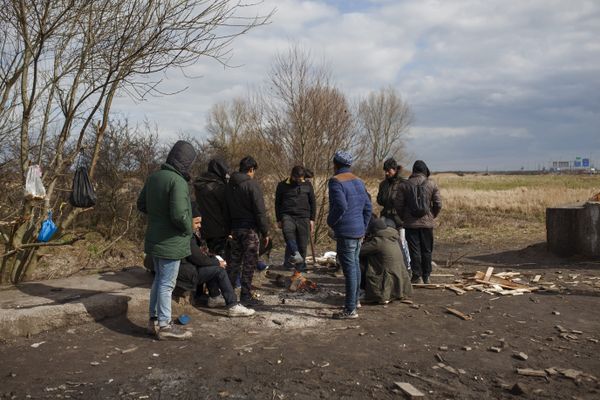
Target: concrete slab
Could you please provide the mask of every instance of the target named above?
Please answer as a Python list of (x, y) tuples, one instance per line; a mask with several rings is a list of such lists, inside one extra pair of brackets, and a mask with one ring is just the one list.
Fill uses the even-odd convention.
[(549, 250), (560, 256), (583, 255), (583, 256), (600, 257), (600, 202), (583, 202), (547, 208), (546, 214), (547, 241)]
[(142, 268), (132, 268), (122, 271), (38, 282), (27, 282), (16, 287), (0, 289), (0, 338), (8, 338), (18, 336), (25, 336), (64, 326), (75, 325), (91, 321), (99, 321), (105, 318), (125, 314), (129, 309), (141, 307), (147, 303), (152, 276)]

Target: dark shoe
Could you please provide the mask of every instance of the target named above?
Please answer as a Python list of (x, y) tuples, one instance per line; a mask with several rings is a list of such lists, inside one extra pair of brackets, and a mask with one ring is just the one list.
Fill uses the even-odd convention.
[(148, 324), (147, 331), (149, 335), (156, 336), (159, 328), (158, 321), (157, 317), (151, 317), (148, 322)]
[(224, 298), (221, 295), (213, 297), (209, 297), (207, 303), (207, 307), (210, 308), (225, 307), (226, 303)]
[(332, 316), (333, 319), (341, 320), (344, 319), (354, 319), (358, 318), (358, 314), (356, 310), (351, 311), (353, 312), (349, 312), (346, 310), (343, 311), (338, 313), (334, 313)]
[(184, 340), (188, 339), (192, 337), (192, 332), (183, 329), (178, 326), (172, 324), (166, 325), (168, 326), (158, 328), (157, 337), (160, 340)]
[(429, 277), (425, 277), (425, 276), (421, 279), (423, 279), (423, 283), (425, 284), (429, 284), (430, 282)]
[(240, 303), (245, 306), (250, 308), (264, 305), (264, 301), (261, 300), (253, 296), (242, 296), (240, 299)]
[(421, 277), (416, 275), (413, 275), (411, 278), (411, 284), (417, 284), (421, 281)]

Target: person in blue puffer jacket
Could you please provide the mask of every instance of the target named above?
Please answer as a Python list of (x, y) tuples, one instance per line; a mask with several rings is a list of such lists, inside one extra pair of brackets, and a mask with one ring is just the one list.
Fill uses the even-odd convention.
[(332, 228), (336, 240), (337, 262), (341, 265), (345, 279), (345, 305), (343, 311), (333, 315), (333, 319), (352, 319), (358, 317), (357, 309), (360, 280), (359, 256), (361, 244), (371, 217), (372, 209), (370, 197), (363, 182), (351, 172), (352, 155), (344, 151), (337, 151), (333, 157), (334, 175), (328, 182), (329, 194), (329, 212), (326, 223)]

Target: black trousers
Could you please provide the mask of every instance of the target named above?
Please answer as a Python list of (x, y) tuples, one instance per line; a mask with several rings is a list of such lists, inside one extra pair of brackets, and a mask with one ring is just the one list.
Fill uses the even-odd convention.
[(411, 259), (411, 266), (413, 277), (421, 277), (428, 278), (432, 271), (432, 253), (434, 240), (433, 235), (433, 228), (405, 228), (405, 234)]
[(303, 272), (306, 268), (306, 263), (296, 266), (291, 265), (288, 261), (295, 251), (298, 251), (303, 258), (306, 259), (306, 252), (309, 240), (310, 230), (310, 220), (307, 218), (300, 218), (284, 214), (282, 217), (282, 231), (286, 244), (286, 249), (284, 259), (284, 265), (288, 268), (295, 268)]
[(210, 296), (215, 297), (222, 294), (228, 307), (237, 303), (237, 298), (228, 276), (227, 272), (225, 269), (218, 266), (207, 266), (203, 267), (197, 268), (198, 287), (205, 283), (206, 283)]

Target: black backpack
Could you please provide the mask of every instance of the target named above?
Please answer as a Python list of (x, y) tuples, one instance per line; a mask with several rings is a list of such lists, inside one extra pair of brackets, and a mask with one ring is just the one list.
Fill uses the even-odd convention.
[(73, 207), (88, 208), (95, 205), (97, 200), (95, 192), (88, 175), (87, 168), (83, 166), (78, 166), (74, 175), (72, 190), (69, 201)]
[(408, 206), (410, 214), (417, 218), (420, 218), (426, 215), (429, 211), (430, 207), (429, 208), (430, 201), (427, 195), (427, 191), (425, 186), (427, 181), (428, 180), (424, 180), (422, 184), (416, 184), (408, 180), (409, 184), (410, 190), (408, 197)]

